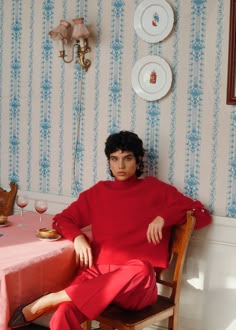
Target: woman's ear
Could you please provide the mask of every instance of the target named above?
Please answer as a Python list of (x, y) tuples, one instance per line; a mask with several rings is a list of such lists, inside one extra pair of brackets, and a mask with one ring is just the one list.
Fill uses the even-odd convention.
[(139, 166), (142, 160), (142, 157), (140, 156), (137, 161), (137, 168), (136, 166), (137, 170), (139, 170)]

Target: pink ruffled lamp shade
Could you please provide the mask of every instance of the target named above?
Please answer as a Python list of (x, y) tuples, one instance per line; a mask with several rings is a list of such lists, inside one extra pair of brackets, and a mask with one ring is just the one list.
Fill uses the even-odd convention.
[(54, 41), (59, 40), (64, 40), (66, 41), (68, 30), (71, 26), (72, 25), (68, 22), (64, 20), (60, 20), (60, 24), (55, 28), (49, 32), (49, 34)]
[(72, 40), (76, 40), (76, 41), (80, 40), (80, 43), (83, 40), (88, 38), (89, 34), (89, 32), (87, 28), (84, 24), (84, 18), (75, 18), (77, 19), (73, 19), (74, 25), (73, 31), (72, 34)]

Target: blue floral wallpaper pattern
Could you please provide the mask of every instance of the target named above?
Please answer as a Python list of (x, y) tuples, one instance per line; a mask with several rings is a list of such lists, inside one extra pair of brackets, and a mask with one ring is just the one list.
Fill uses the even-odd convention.
[[(110, 133), (125, 129), (137, 132), (143, 140), (146, 148), (145, 165), (145, 175), (153, 175), (175, 186), (188, 196), (202, 200), (215, 215), (236, 217), (235, 178), (236, 157), (235, 107), (226, 105), (226, 88), (227, 74), (229, 1), (219, 0), (167, 0), (174, 10), (174, 24), (172, 32), (165, 40), (154, 44), (148, 43), (137, 36), (133, 25), (134, 13), (142, 0), (11, 0), (1, 0), (0, 6), (0, 185), (7, 188), (9, 181), (17, 182), (21, 190), (69, 197), (74, 197), (97, 181), (109, 178), (109, 173), (104, 153), (104, 141)], [(131, 71), (137, 60), (148, 55), (160, 55), (170, 64), (173, 73), (172, 90), (163, 98), (154, 102), (142, 100), (133, 90), (131, 83)], [(89, 44), (92, 51), (87, 55), (93, 63), (87, 73), (74, 61), (70, 64), (64, 64), (60, 58), (56, 43), (52, 41), (47, 33), (63, 19), (71, 22), (74, 17), (83, 17), (90, 31)], [(66, 48), (69, 57), (73, 54), (70, 40)]]

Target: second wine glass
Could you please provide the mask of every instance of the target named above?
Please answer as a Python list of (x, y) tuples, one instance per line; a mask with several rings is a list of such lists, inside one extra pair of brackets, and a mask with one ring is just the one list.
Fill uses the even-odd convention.
[(46, 200), (38, 199), (39, 200), (35, 200), (35, 204), (34, 204), (36, 212), (40, 214), (40, 218), (39, 219), (41, 223), (42, 221), (42, 215), (48, 208), (48, 204)]

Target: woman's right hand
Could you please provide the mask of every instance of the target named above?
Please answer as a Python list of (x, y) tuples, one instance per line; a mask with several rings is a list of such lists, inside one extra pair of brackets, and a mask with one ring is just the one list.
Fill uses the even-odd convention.
[(74, 247), (76, 255), (76, 263), (82, 268), (90, 268), (92, 265), (93, 261), (92, 250), (88, 240), (83, 234), (79, 235), (74, 239)]

